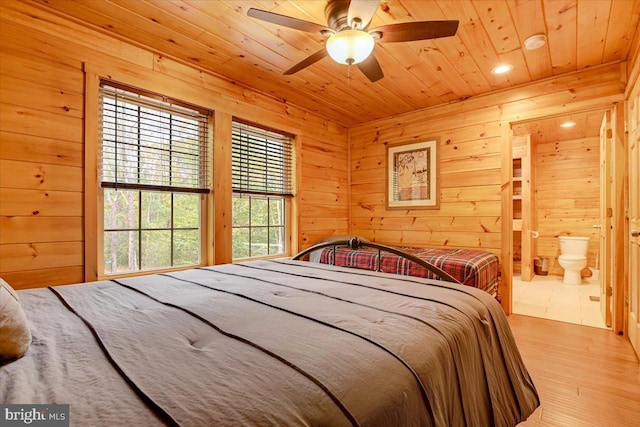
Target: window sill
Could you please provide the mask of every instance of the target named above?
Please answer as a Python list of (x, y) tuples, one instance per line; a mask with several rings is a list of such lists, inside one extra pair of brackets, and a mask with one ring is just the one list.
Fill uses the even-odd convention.
[(129, 273), (102, 275), (98, 276), (98, 281), (115, 279), (133, 277), (143, 276), (155, 274), (182, 271), (206, 266), (203, 264), (199, 264), (197, 265), (193, 265), (177, 267), (161, 269), (147, 270), (133, 272)]

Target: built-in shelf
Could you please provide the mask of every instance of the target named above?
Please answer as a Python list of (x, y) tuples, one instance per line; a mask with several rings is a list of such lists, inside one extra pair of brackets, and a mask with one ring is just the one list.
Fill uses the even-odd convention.
[(533, 183), (531, 172), (532, 158), (531, 141), (529, 135), (522, 135), (513, 138), (512, 169), (512, 204), (513, 256), (513, 273), (521, 273), (522, 280), (529, 281), (533, 275), (533, 243), (531, 238), (532, 212), (533, 203), (531, 190)]

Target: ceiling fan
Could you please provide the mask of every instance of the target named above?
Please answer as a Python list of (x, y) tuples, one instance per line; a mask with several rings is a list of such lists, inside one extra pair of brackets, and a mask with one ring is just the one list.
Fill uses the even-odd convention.
[(372, 51), (376, 42), (400, 42), (430, 39), (453, 36), (457, 31), (459, 20), (449, 20), (410, 22), (386, 25), (367, 30), (368, 26), (379, 5), (380, 0), (328, 0), (325, 10), (328, 26), (254, 8), (248, 10), (247, 15), (251, 17), (279, 25), (328, 37), (325, 48), (313, 54), (287, 70), (282, 74), (287, 75), (293, 74), (313, 64), (328, 55), (339, 63), (357, 66), (372, 83), (380, 80), (384, 75), (379, 63)]

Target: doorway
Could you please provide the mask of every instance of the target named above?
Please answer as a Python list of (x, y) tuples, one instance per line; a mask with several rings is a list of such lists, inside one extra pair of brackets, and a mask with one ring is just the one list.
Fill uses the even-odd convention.
[[(513, 234), (514, 273), (512, 288), (512, 306), (515, 313), (604, 328), (606, 324), (600, 311), (600, 243), (601, 203), (600, 160), (601, 128), (606, 109), (557, 116), (512, 124), (514, 173)], [(581, 272), (582, 282), (579, 286), (563, 284), (564, 268), (559, 264), (560, 247), (558, 236), (588, 237), (587, 264)], [(524, 172), (529, 168), (530, 178), (519, 178), (525, 182), (518, 182), (516, 166)], [(523, 151), (521, 145), (527, 143), (531, 146)], [(517, 191), (530, 185), (529, 191)]]

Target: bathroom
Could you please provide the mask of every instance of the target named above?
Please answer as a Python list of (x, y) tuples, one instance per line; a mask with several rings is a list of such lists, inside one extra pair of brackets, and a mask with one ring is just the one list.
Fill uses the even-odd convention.
[[(525, 186), (530, 183), (531, 187), (519, 196), (520, 183), (514, 178), (514, 249), (513, 309), (515, 313), (599, 327), (606, 327), (600, 312), (599, 261), (600, 229), (600, 131), (605, 111), (599, 110), (536, 120), (512, 125), (514, 140), (514, 157), (517, 138), (528, 135), (529, 155), (521, 160), (522, 164), (514, 162), (514, 176), (518, 174), (517, 168), (529, 169), (530, 179), (522, 178)], [(565, 276), (565, 269), (560, 264), (560, 236), (581, 237), (589, 238), (586, 242), (586, 268), (574, 268)], [(538, 274), (528, 281), (527, 267), (523, 262), (521, 267), (522, 256), (527, 254), (533, 258), (540, 258), (538, 265)], [(521, 232), (515, 226), (519, 215), (515, 212), (520, 206), (529, 208), (529, 217)], [(533, 270), (533, 261), (528, 266)]]

